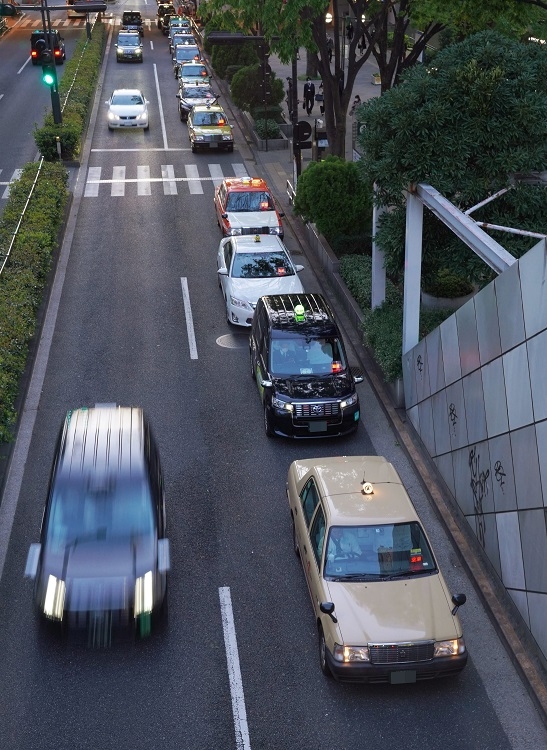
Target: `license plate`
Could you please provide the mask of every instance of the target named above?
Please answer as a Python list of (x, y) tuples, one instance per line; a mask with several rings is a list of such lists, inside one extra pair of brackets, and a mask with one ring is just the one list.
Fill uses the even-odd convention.
[(319, 421), (315, 422), (310, 422), (309, 425), (309, 431), (312, 432), (326, 432), (327, 430), (327, 421)]
[(416, 670), (403, 670), (401, 671), (390, 672), (390, 683), (393, 684), (416, 683)]
[(218, 147), (218, 143), (216, 142), (210, 142), (209, 145), (210, 148), (216, 148)]

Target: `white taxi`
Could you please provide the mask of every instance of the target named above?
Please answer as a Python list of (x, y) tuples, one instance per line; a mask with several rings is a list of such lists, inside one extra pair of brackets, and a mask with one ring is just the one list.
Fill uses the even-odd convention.
[(466, 599), (464, 594), (451, 596), (414, 507), (395, 469), (385, 458), (377, 456), (352, 456), (293, 461), (288, 471), (287, 492), (293, 524), (294, 549), (301, 560), (314, 609), (318, 633), (320, 667), (324, 674), (342, 681), (399, 684), (457, 674), (464, 669), (468, 656), (457, 611)]

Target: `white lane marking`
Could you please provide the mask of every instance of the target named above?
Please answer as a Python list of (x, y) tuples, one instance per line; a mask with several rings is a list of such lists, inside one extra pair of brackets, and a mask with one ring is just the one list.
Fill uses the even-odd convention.
[(236, 744), (237, 750), (250, 750), (250, 743), (244, 696), (233, 613), (230, 591), (229, 587), (220, 587), (219, 594), (223, 629), (230, 687)]
[(188, 184), (189, 190), (191, 194), (203, 194), (203, 187), (200, 180), (198, 170), (196, 165), (185, 165), (186, 179), (188, 180)]
[(4, 94), (0, 94), (0, 101), (4, 96)]
[(23, 170), (21, 169), (16, 169), (13, 173), (11, 179), (7, 185), (2, 195), (2, 199), (7, 199), (9, 196), (11, 183), (12, 183), (20, 178)]
[(160, 119), (163, 138), (164, 148), (167, 149), (168, 147), (166, 130), (160, 90), (156, 62), (153, 65), (156, 88), (159, 106)]
[(123, 152), (166, 152), (164, 151), (172, 152), (186, 152), (191, 150), (189, 146), (186, 148), (119, 148), (99, 149), (97, 148), (91, 149), (91, 152), (98, 153)]
[(218, 164), (210, 164), (208, 165), (211, 178), (213, 179), (213, 183), (215, 188), (222, 182), (223, 178), (223, 174), (221, 166)]
[(138, 183), (137, 184), (137, 192), (138, 196), (151, 196), (150, 171), (150, 167), (146, 165), (147, 166), (137, 166)]
[(165, 195), (177, 195), (177, 189), (176, 182), (174, 178), (174, 169), (173, 165), (162, 165), (161, 168), (162, 171), (163, 189)]
[(125, 193), (125, 173), (126, 169), (125, 166), (117, 166), (113, 168), (113, 178), (111, 186), (111, 196), (123, 196)]
[(154, 49), (154, 45), (152, 40), (150, 40), (150, 48), (152, 52)]
[(238, 163), (233, 163), (232, 166), (235, 176), (239, 178), (247, 177), (249, 176), (246, 168), (244, 164)]
[(101, 167), (90, 167), (88, 170), (88, 178), (85, 186), (84, 197), (98, 197), (100, 176), (101, 174)]
[(190, 354), (191, 359), (198, 359), (197, 348), (194, 331), (192, 311), (191, 309), (187, 277), (181, 277), (181, 283), (183, 300), (186, 322)]
[(31, 57), (29, 56), (25, 62), (17, 72), (17, 74), (18, 76), (31, 61)]

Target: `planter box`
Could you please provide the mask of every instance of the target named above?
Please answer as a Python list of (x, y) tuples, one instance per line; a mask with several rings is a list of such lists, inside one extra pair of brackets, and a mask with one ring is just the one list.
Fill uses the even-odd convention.
[[(249, 135), (253, 140), (259, 151), (270, 151), (287, 149), (289, 142), (285, 134), (281, 131), (281, 138), (273, 139), (260, 139), (254, 128), (254, 121), (251, 115), (247, 112), (243, 112), (243, 114)], [(281, 129), (284, 126), (280, 126)]]
[(456, 310), (472, 298), (476, 292), (474, 291), (467, 295), (453, 298), (449, 298), (437, 297), (422, 291), (421, 294), (421, 303), (424, 308), (431, 309), (443, 309)]

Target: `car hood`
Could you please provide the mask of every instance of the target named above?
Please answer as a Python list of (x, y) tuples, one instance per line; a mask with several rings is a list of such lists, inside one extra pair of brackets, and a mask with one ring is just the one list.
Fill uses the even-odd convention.
[(263, 227), (278, 227), (280, 223), (276, 211), (270, 211), (242, 212), (227, 212), (227, 218), (232, 228)]
[(41, 580), (44, 591), (50, 574), (66, 581), (66, 595), (65, 605), (68, 611), (85, 611), (105, 609), (123, 609), (133, 599), (135, 580), (150, 570), (155, 571), (157, 554), (154, 545), (150, 540), (133, 543), (129, 540), (111, 541), (96, 540), (91, 542), (82, 542), (67, 551), (66, 555), (45, 555), (42, 567)]
[(230, 279), (229, 292), (239, 299), (244, 300), (255, 305), (261, 296), (277, 294), (300, 293), (304, 293), (303, 287), (297, 274), (285, 277), (244, 279)]
[(361, 645), (369, 643), (398, 643), (425, 640), (442, 640), (461, 637), (461, 628), (458, 617), (451, 614), (451, 605), (439, 574), (409, 579), (370, 583), (325, 581), (325, 587), (334, 606), (343, 643), (350, 645)]
[(223, 135), (232, 135), (232, 129), (228, 126), (210, 126), (198, 125), (193, 128), (195, 133), (206, 136)]
[(179, 83), (186, 83), (195, 84), (196, 82), (205, 84), (209, 84), (210, 80), (209, 76), (189, 77), (191, 76), (182, 75), (179, 79)]
[(181, 102), (190, 109), (194, 106), (198, 106), (210, 104), (213, 102), (213, 98), (209, 97), (197, 98), (190, 98), (182, 97)]
[(282, 395), (292, 399), (343, 398), (353, 391), (353, 382), (351, 376), (344, 374), (337, 374), (337, 375), (318, 377), (312, 375), (306, 376), (284, 377), (274, 377), (273, 382), (277, 395)]
[(117, 115), (130, 117), (139, 115), (145, 112), (145, 105), (110, 105), (109, 111)]

